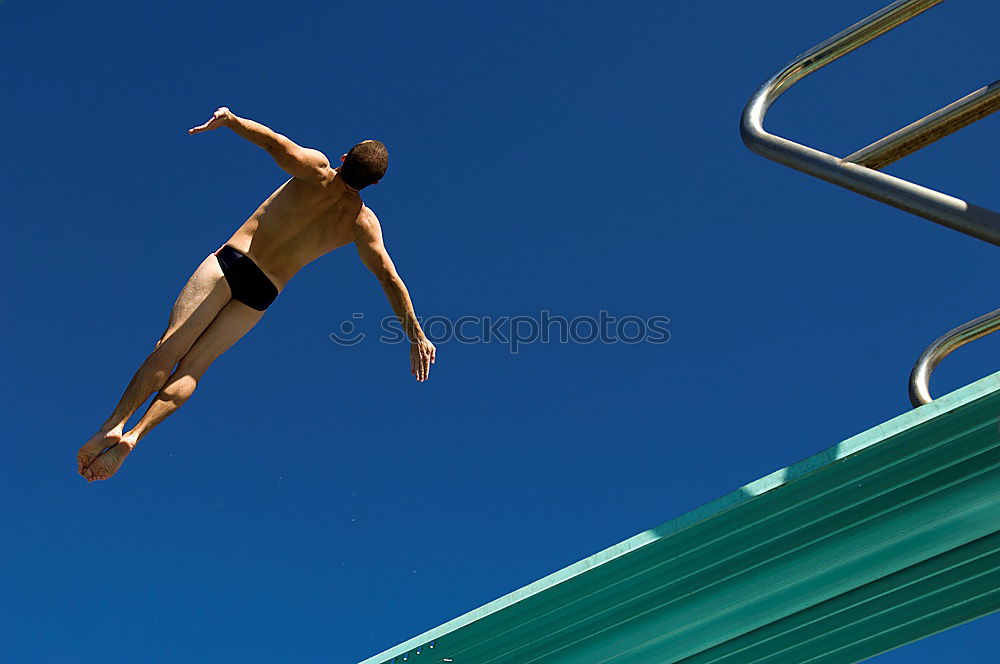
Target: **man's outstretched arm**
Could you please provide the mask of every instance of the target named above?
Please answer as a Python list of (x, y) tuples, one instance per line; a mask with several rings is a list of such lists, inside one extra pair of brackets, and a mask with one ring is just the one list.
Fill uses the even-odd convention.
[(415, 315), (412, 303), (407, 290), (384, 246), (379, 224), (373, 213), (365, 208), (356, 233), (355, 243), (361, 260), (373, 273), (378, 279), (391, 305), (411, 343), (410, 355), (411, 365), (411, 373), (421, 382), (428, 378), (431, 364), (436, 361), (436, 348), (426, 337)]
[(222, 127), (228, 127), (237, 134), (262, 148), (269, 153), (280, 167), (294, 177), (311, 182), (322, 183), (330, 180), (336, 175), (326, 156), (320, 151), (300, 146), (286, 137), (255, 121), (236, 116), (226, 107), (221, 107), (213, 115), (212, 119), (201, 125), (190, 129), (189, 133), (194, 134)]

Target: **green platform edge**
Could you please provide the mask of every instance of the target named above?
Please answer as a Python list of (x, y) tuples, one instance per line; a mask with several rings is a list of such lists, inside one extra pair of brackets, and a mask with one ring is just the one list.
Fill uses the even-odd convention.
[(853, 663), (1000, 609), (1000, 376), (997, 372), (751, 483), (687, 513), (626, 540), (367, 659), (360, 664), (503, 664), (540, 662), (566, 664), (683, 662), (687, 664)]

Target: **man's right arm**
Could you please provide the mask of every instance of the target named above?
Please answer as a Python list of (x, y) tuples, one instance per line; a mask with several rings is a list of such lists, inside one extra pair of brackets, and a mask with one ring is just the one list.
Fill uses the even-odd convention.
[(436, 360), (436, 348), (426, 337), (415, 314), (412, 302), (405, 284), (397, 272), (394, 265), (385, 248), (377, 218), (366, 208), (361, 219), (355, 229), (355, 243), (360, 257), (365, 266), (374, 274), (380, 283), (394, 312), (411, 342), (410, 354), (411, 364), (411, 373), (421, 382), (428, 378), (430, 367)]
[(300, 146), (289, 139), (258, 122), (237, 116), (226, 107), (221, 107), (213, 114), (213, 118), (204, 124), (189, 130), (190, 135), (222, 127), (228, 127), (235, 133), (267, 151), (281, 168), (294, 177), (316, 183), (324, 183), (336, 176), (326, 156), (320, 151)]

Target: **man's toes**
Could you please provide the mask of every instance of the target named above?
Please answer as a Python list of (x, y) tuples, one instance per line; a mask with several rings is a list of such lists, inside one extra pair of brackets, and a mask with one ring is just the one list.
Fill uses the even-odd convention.
[(91, 480), (104, 480), (108, 479), (114, 475), (127, 455), (131, 450), (130, 446), (125, 442), (120, 442), (96, 459), (87, 469)]
[(104, 467), (106, 463), (106, 456), (111, 453), (108, 452), (93, 463), (89, 469), (91, 472), (91, 477), (96, 480), (103, 479), (106, 474), (105, 468)]
[(98, 476), (102, 474), (102, 467), (105, 461), (106, 454), (101, 456), (96, 459), (83, 470), (83, 476), (89, 480), (98, 479)]
[(97, 457), (97, 455), (84, 454), (82, 451), (77, 457), (78, 463), (78, 472), (83, 475), (89, 465), (90, 466)]
[(77, 457), (79, 471), (81, 471), (91, 464), (97, 455), (91, 453), (84, 448), (79, 451)]
[(78, 470), (82, 473), (85, 468), (93, 463), (108, 447), (115, 446), (122, 438), (121, 434), (116, 432), (100, 432), (95, 435), (82, 446), (78, 452)]

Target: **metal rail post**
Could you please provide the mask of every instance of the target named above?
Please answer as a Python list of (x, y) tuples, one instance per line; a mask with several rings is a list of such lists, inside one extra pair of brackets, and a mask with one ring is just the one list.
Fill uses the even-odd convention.
[[(744, 109), (741, 120), (741, 136), (747, 147), (764, 157), (993, 244), (1000, 245), (1000, 214), (957, 198), (884, 173), (878, 170), (911, 153), (1000, 109), (1000, 81), (988, 85), (846, 157), (840, 158), (767, 132), (763, 127), (763, 120), (771, 104), (797, 81), (939, 3), (944, 0), (898, 0), (800, 55), (764, 82), (751, 98)], [(999, 309), (949, 331), (924, 351), (911, 372), (909, 391), (914, 407), (930, 402), (929, 381), (932, 371), (943, 358), (960, 346), (1000, 328)]]

